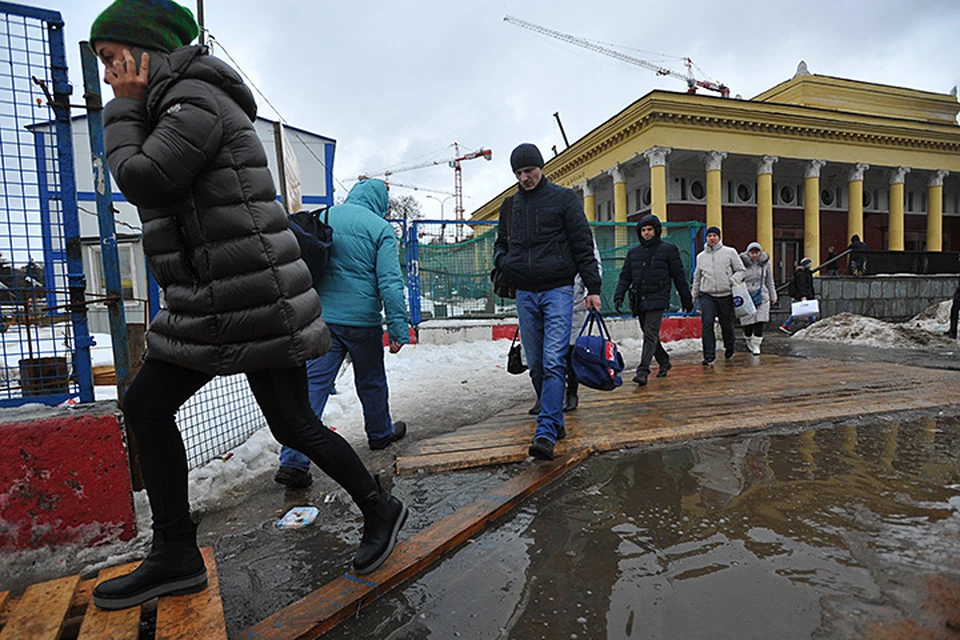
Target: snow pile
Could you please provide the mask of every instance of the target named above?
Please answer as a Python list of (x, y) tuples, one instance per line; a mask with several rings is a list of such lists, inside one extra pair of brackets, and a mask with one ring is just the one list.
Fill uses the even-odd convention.
[(932, 305), (906, 323), (904, 323), (917, 328), (921, 328), (934, 333), (942, 333), (949, 328), (950, 312), (952, 304), (952, 300), (947, 300), (938, 304)]
[(845, 313), (823, 319), (795, 333), (794, 337), (811, 340), (884, 348), (957, 348), (957, 342), (943, 335), (949, 320), (950, 301), (946, 301), (930, 307), (908, 321), (901, 323), (891, 323), (871, 318)]

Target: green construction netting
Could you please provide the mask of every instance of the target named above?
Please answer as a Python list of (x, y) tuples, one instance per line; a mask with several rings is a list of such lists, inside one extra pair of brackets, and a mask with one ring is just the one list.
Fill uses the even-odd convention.
[[(514, 301), (494, 296), (489, 278), (497, 224), (464, 223), (460, 225), (425, 222), (416, 222), (407, 238), (413, 237), (417, 239), (415, 248), (405, 242), (401, 248), (401, 263), (405, 265), (410, 296), (411, 320), (417, 325), (422, 319), (452, 317), (496, 317), (514, 314)], [(602, 259), (603, 273), (602, 304), (605, 312), (612, 312), (614, 292), (623, 261), (629, 249), (637, 243), (636, 223), (599, 222), (590, 224)], [(691, 278), (696, 234), (704, 225), (698, 222), (668, 222), (663, 224), (662, 238), (679, 247), (688, 282)], [(671, 311), (680, 310), (679, 298), (674, 290), (671, 301)], [(415, 255), (417, 269), (409, 268)]]

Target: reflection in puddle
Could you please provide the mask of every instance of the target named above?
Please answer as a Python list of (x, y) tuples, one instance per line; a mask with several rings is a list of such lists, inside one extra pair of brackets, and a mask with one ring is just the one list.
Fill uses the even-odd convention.
[(908, 618), (944, 631), (943, 622), (924, 603), (932, 576), (959, 576), (960, 510), (960, 427), (956, 420), (933, 420), (840, 427), (777, 435), (761, 434), (694, 443), (676, 448), (593, 457), (427, 573), (335, 630), (329, 637), (426, 638), (857, 638)]

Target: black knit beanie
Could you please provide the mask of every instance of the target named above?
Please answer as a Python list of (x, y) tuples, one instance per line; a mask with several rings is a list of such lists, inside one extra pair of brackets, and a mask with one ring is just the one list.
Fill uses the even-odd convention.
[(107, 40), (139, 46), (145, 49), (170, 53), (175, 49), (190, 44), (199, 34), (199, 28), (191, 11), (171, 0), (116, 0), (96, 18), (91, 27), (90, 42), (92, 46), (95, 41)]
[(707, 228), (705, 232), (705, 236), (711, 234), (709, 233), (714, 233), (718, 235), (720, 237), (722, 237), (721, 231), (719, 227), (715, 226), (711, 226)]
[(522, 143), (513, 150), (510, 157), (511, 167), (514, 173), (523, 168), (531, 166), (541, 168), (545, 165), (541, 154), (538, 148), (532, 143)]

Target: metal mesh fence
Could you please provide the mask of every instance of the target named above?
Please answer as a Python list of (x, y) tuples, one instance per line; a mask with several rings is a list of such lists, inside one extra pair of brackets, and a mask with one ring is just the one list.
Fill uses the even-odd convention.
[(218, 376), (206, 385), (185, 404), (178, 413), (177, 420), (187, 453), (188, 467), (192, 469), (199, 467), (242, 443), (266, 424), (265, 420), (243, 374), (227, 376)]
[(79, 245), (79, 222), (77, 216), (72, 137), (67, 101), (70, 92), (65, 61), (62, 24), (59, 13), (4, 3), (0, 7), (0, 206), (4, 211), (0, 223), (0, 359), (0, 407), (33, 402), (56, 404), (73, 395), (92, 401), (92, 380), (86, 319), (83, 309), (70, 307), (72, 289), (82, 288), (83, 277)]
[[(497, 230), (496, 222), (472, 222), (459, 224), (440, 221), (415, 221), (408, 230), (401, 257), (406, 266), (411, 322), (416, 325), (425, 320), (444, 318), (494, 318), (515, 315), (515, 301), (495, 296), (489, 277), (493, 264), (492, 259)], [(605, 309), (613, 310), (613, 297), (620, 271), (626, 254), (637, 242), (635, 223), (597, 222), (590, 224), (602, 262), (603, 274), (602, 302)], [(688, 281), (692, 278), (697, 233), (705, 226), (698, 222), (663, 223), (662, 238), (679, 247)], [(679, 298), (674, 290), (670, 310), (680, 310)]]

